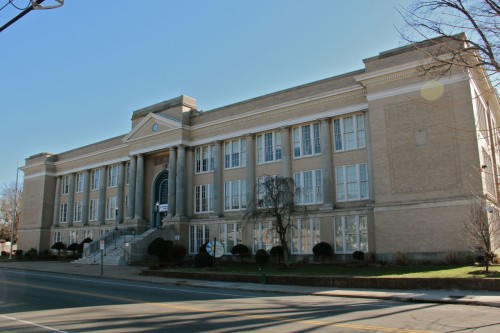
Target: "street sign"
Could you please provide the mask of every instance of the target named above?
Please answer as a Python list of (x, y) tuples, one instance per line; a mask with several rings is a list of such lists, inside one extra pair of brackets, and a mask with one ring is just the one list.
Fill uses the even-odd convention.
[(219, 258), (223, 256), (224, 252), (224, 248), (222, 244), (222, 243), (216, 241), (212, 241), (208, 243), (206, 247), (207, 252), (210, 256), (214, 256), (217, 258)]
[(104, 250), (105, 248), (105, 242), (104, 240), (100, 240), (99, 244), (100, 246), (100, 250)]
[(167, 212), (168, 210), (168, 204), (160, 204), (159, 207), (159, 212)]

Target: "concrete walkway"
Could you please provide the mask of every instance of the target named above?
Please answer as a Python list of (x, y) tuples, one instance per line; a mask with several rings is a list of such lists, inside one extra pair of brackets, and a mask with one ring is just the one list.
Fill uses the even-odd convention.
[[(107, 278), (163, 284), (180, 285), (226, 289), (230, 289), (297, 294), (305, 294), (322, 296), (368, 298), (418, 302), (443, 303), (454, 304), (477, 305), (500, 307), (500, 292), (453, 290), (380, 290), (337, 288), (280, 285), (228, 282), (207, 281), (184, 279), (177, 279), (161, 277), (140, 275), (140, 271), (147, 268), (143, 266), (104, 266), (102, 277)], [(0, 265), (0, 274), (2, 269), (17, 269), (97, 277), (101, 277), (101, 265), (82, 265), (65, 262), (53, 261), (2, 261)]]

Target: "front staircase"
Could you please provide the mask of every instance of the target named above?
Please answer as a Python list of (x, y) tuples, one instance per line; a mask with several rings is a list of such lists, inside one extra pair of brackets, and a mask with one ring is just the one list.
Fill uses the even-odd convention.
[(101, 264), (101, 252), (100, 247), (101, 241), (104, 241), (103, 260), (103, 265), (127, 265), (133, 263), (137, 263), (144, 262), (149, 256), (147, 252), (149, 245), (155, 238), (159, 237), (172, 241), (175, 233), (173, 229), (167, 228), (161, 229), (151, 228), (139, 235), (135, 235), (133, 231), (114, 230), (89, 244), (84, 250), (82, 257), (72, 262), (76, 264)]

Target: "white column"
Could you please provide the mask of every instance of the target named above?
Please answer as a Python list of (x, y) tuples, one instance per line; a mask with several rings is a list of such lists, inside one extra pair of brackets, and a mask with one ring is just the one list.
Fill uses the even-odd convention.
[(185, 179), (186, 175), (185, 171), (186, 153), (186, 147), (183, 145), (179, 145), (177, 153), (178, 153), (177, 159), (176, 190), (176, 216), (183, 217), (185, 216), (185, 193), (186, 195), (185, 186)]
[(255, 142), (254, 135), (250, 134), (245, 137), (246, 141), (246, 145), (247, 163), (246, 170), (247, 192), (247, 211), (253, 211), (255, 208), (255, 190), (256, 186), (255, 171)]
[(223, 215), (223, 191), (222, 172), (223, 168), (222, 159), (222, 142), (217, 140), (214, 144), (214, 165), (213, 188), (213, 192), (214, 190), (213, 197), (214, 201), (213, 204), (214, 214), (219, 217)]
[(282, 127), (281, 130), (282, 157), (281, 162), (281, 176), (284, 178), (288, 178), (292, 177), (292, 164), (290, 136), (290, 127)]
[(131, 219), (130, 220), (134, 218), (135, 206), (135, 199), (136, 177), (136, 157), (131, 155), (129, 171), (128, 177), (129, 175), (129, 180), (128, 201), (127, 214), (127, 219)]
[(135, 214), (134, 219), (139, 220), (144, 220), (143, 209), (143, 204), (144, 182), (144, 158), (142, 154), (137, 155), (137, 162), (136, 169), (137, 167), (136, 176), (135, 201)]
[(176, 188), (177, 158), (177, 154), (176, 147), (170, 147), (169, 157), (168, 172), (169, 172), (168, 179), (168, 217), (173, 218), (176, 214)]
[(100, 171), (99, 195), (98, 214), (98, 219), (100, 223), (100, 224), (104, 225), (105, 223), (106, 199), (106, 187), (107, 181), (106, 183), (107, 175), (107, 168), (108, 167), (104, 166), (99, 169)]
[(322, 159), (321, 163), (322, 167), (323, 195), (323, 206), (326, 208), (333, 208), (333, 170), (332, 137), (331, 132), (332, 132), (330, 119), (321, 119), (321, 145)]
[(117, 199), (116, 203), (118, 211), (118, 223), (122, 223), (123, 222), (124, 214), (124, 207), (125, 199), (124, 201), (125, 185), (125, 162), (121, 162), (118, 167), (118, 180)]
[(59, 175), (56, 179), (56, 184), (54, 206), (53, 222), (53, 226), (57, 226), (59, 225), (60, 215), (60, 206), (61, 186), (61, 178)]

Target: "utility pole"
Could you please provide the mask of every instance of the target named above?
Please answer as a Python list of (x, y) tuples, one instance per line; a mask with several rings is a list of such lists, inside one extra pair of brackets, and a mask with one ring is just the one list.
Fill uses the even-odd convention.
[(32, 5), (24, 10), (23, 11), (0, 28), (0, 32), (1, 32), (20, 19), (27, 14), (32, 10), (36, 7), (35, 6), (40, 4), (45, 1), (43, 0), (35, 0)]
[(15, 223), (17, 212), (17, 202), (18, 182), (19, 166), (19, 162), (17, 162), (15, 188), (14, 199), (13, 218), (11, 224), (11, 237), (9, 259), (10, 261), (12, 258), (13, 247), (14, 235), (14, 231)]

